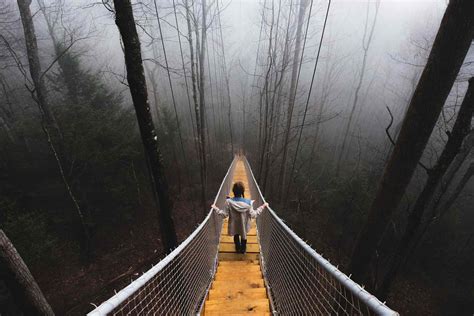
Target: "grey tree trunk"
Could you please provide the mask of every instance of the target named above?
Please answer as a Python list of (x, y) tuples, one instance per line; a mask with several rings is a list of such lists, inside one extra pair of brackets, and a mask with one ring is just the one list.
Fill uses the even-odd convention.
[(452, 194), (443, 206), (442, 208), (443, 212), (442, 215), (447, 213), (450, 209), (456, 200), (459, 196), (465, 186), (474, 175), (474, 159), (470, 164), (467, 170), (454, 190)]
[(61, 133), (55, 117), (48, 104), (47, 100), (46, 89), (43, 78), (38, 52), (38, 48), (34, 25), (30, 9), (31, 0), (17, 0), (24, 32), (26, 46), (30, 73), (35, 89), (34, 94), (43, 116), (46, 127), (52, 132), (55, 141), (62, 142), (62, 133)]
[(40, 110), (42, 118), (41, 124), (49, 146), (57, 164), (61, 179), (69, 196), (78, 215), (82, 230), (82, 234), (80, 242), (82, 255), (83, 259), (88, 259), (90, 252), (90, 237), (89, 230), (86, 224), (84, 215), (78, 201), (75, 196), (67, 178), (64, 172), (63, 162), (66, 158), (63, 137), (53, 113), (50, 108), (48, 103), (46, 87), (43, 80), (44, 74), (41, 69), (39, 58), (37, 41), (34, 26), (30, 9), (31, 0), (17, 0), (23, 27), (28, 58), (30, 74), (33, 82), (34, 88), (31, 92), (33, 98)]
[(471, 130), (468, 136), (466, 136), (461, 148), (459, 152), (449, 167), (446, 173), (441, 182), (439, 190), (440, 191), (436, 197), (433, 204), (433, 214), (436, 214), (437, 210), (441, 204), (441, 200), (446, 192), (459, 169), (462, 165), (468, 156), (474, 146), (474, 130)]
[(207, 159), (206, 136), (206, 116), (205, 93), (205, 58), (207, 38), (207, 24), (206, 19), (207, 13), (206, 0), (202, 0), (201, 42), (200, 48), (199, 61), (199, 92), (200, 114), (200, 121), (202, 152), (203, 183), (204, 187), (202, 199), (203, 208), (207, 210), (206, 196), (207, 192)]
[(368, 37), (366, 43), (368, 21), (369, 15), (369, 7), (370, 3), (367, 4), (367, 15), (364, 34), (363, 41), (363, 59), (362, 64), (361, 71), (352, 104), (351, 110), (348, 121), (345, 127), (343, 134), (343, 139), (340, 152), (337, 160), (336, 167), (335, 175), (338, 176), (340, 169), (342, 159), (345, 153), (347, 142), (347, 138), (350, 132), (351, 127), (354, 114), (357, 107), (361, 89), (364, 81), (365, 71), (367, 63), (368, 50), (369, 50), (372, 40), (377, 18), (378, 14), (378, 10), (380, 5), (380, 0), (375, 3), (375, 14)]
[(191, 23), (191, 13), (189, 5), (188, 0), (185, 0), (184, 3), (186, 11), (186, 16), (188, 32), (188, 40), (190, 52), (191, 68), (192, 93), (195, 112), (199, 154), (200, 165), (201, 193), (201, 207), (206, 207), (206, 176), (205, 151), (203, 151), (204, 145), (202, 141), (203, 137), (201, 122), (201, 115), (200, 104), (197, 97), (197, 78), (196, 74), (197, 66), (195, 62), (195, 58), (193, 38), (192, 34), (193, 34)]
[(115, 21), (121, 35), (124, 47), (125, 62), (127, 71), (127, 78), (135, 110), (146, 157), (150, 171), (151, 179), (153, 183), (153, 188), (159, 203), (159, 208), (158, 215), (163, 245), (167, 253), (177, 246), (177, 238), (172, 213), (173, 206), (172, 201), (169, 195), (168, 183), (165, 177), (161, 154), (150, 110), (141, 53), (140, 42), (137, 32), (131, 3), (130, 0), (114, 0), (115, 10)]
[(176, 27), (179, 46), (183, 72), (185, 83), (186, 93), (188, 104), (189, 111), (193, 136), (193, 143), (195, 147), (197, 155), (198, 154), (199, 155), (198, 143), (196, 137), (196, 131), (193, 114), (192, 112), (191, 99), (189, 91), (188, 81), (183, 52), (182, 46), (181, 37), (179, 26), (176, 7), (175, 0), (173, 0), (173, 9), (175, 20)]
[(408, 222), (402, 237), (401, 241), (396, 250), (386, 275), (378, 292), (381, 297), (386, 296), (392, 283), (403, 263), (406, 259), (410, 251), (412, 243), (419, 228), (426, 209), (441, 179), (459, 151), (464, 139), (468, 134), (470, 130), (474, 107), (474, 79), (469, 80), (469, 86), (459, 111), (451, 133), (445, 146), (434, 167), (428, 170), (428, 178), (422, 191), (418, 197), (412, 210), (408, 218)]
[[(28, 268), (5, 233), (0, 228), (0, 278), (5, 284), (12, 297), (13, 302), (9, 305), (16, 305), (15, 309), (26, 315), (54, 315), (54, 312), (46, 300), (42, 292)], [(3, 314), (1, 308), (0, 314)]]
[(287, 110), (286, 127), (284, 133), (282, 158), (278, 183), (279, 183), (278, 188), (277, 196), (281, 198), (283, 188), (286, 181), (286, 169), (288, 149), (290, 133), (292, 121), (295, 102), (297, 86), (297, 77), (301, 62), (301, 56), (302, 38), (305, 12), (308, 4), (308, 0), (300, 0), (298, 18), (295, 42), (295, 47), (292, 64), (292, 70), (290, 86), (288, 106)]
[(371, 260), (375, 253), (379, 242), (391, 218), (392, 213), (396, 210), (420, 159), (448, 95), (451, 89), (472, 41), (474, 34), (474, 2), (470, 0), (451, 0), (448, 5), (427, 62), (412, 98), (395, 146), (381, 179), (373, 202), (368, 212), (368, 219), (359, 236), (354, 249), (349, 267), (349, 271), (357, 282), (367, 284)]

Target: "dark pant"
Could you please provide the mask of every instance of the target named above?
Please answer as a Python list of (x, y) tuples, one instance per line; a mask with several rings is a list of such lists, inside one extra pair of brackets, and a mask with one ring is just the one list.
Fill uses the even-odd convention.
[(240, 235), (236, 234), (235, 236), (234, 234), (234, 241), (236, 252), (240, 253), (244, 253), (246, 252), (246, 248), (247, 240), (242, 238), (241, 240)]

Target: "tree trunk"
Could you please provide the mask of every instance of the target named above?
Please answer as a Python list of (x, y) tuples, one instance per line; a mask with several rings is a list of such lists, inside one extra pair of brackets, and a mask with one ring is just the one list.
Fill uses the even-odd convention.
[(205, 156), (203, 150), (203, 142), (202, 144), (203, 136), (201, 122), (201, 115), (200, 104), (197, 98), (197, 78), (196, 73), (197, 67), (195, 61), (195, 57), (191, 23), (191, 12), (189, 6), (188, 0), (185, 0), (184, 4), (186, 11), (186, 16), (188, 32), (188, 40), (190, 52), (191, 68), (192, 93), (195, 112), (199, 154), (200, 166), (201, 192), (201, 207), (206, 207), (206, 179), (205, 160)]
[(164, 173), (161, 154), (159, 150), (159, 146), (150, 110), (142, 61), (141, 50), (130, 0), (114, 0), (116, 14), (115, 19), (116, 24), (120, 32), (124, 47), (125, 61), (127, 72), (127, 79), (136, 113), (138, 123), (146, 157), (148, 161), (153, 188), (159, 203), (159, 217), (160, 231), (164, 248), (167, 253), (177, 246), (177, 238), (174, 224), (172, 216), (172, 201), (169, 195), (168, 184)]
[(186, 94), (187, 98), (190, 117), (193, 136), (193, 143), (195, 147), (195, 148), (197, 155), (199, 151), (198, 148), (198, 144), (196, 138), (196, 133), (195, 129), (194, 118), (192, 112), (191, 100), (189, 90), (187, 75), (184, 59), (183, 51), (182, 47), (181, 36), (177, 15), (175, 0), (173, 0), (173, 9), (175, 20), (176, 27), (179, 46), (183, 72), (185, 82)]
[(41, 69), (39, 58), (37, 41), (33, 22), (30, 9), (31, 0), (17, 0), (18, 5), (23, 26), (28, 57), (30, 74), (33, 82), (34, 88), (31, 92), (33, 98), (40, 110), (42, 119), (42, 128), (54, 158), (57, 164), (61, 179), (78, 215), (82, 232), (80, 242), (82, 257), (87, 260), (90, 254), (90, 236), (83, 212), (64, 172), (63, 161), (66, 160), (63, 137), (54, 115), (49, 106), (47, 98), (47, 91), (43, 79), (44, 74)]
[(363, 51), (364, 51), (362, 64), (361, 71), (355, 93), (349, 118), (344, 130), (343, 136), (343, 140), (340, 152), (337, 160), (336, 167), (335, 175), (338, 176), (342, 159), (345, 153), (347, 142), (347, 138), (350, 131), (351, 126), (354, 114), (358, 103), (360, 91), (361, 90), (364, 79), (367, 62), (368, 51), (371, 43), (375, 27), (378, 14), (378, 10), (380, 5), (380, 0), (375, 3), (375, 15), (371, 27), (367, 41), (367, 43), (365, 42), (367, 34), (367, 27), (369, 15), (369, 9), (370, 3), (367, 4), (367, 15), (365, 25), (365, 29), (363, 39)]
[(202, 0), (202, 12), (201, 35), (201, 42), (199, 58), (199, 92), (200, 114), (200, 120), (202, 152), (202, 166), (203, 170), (202, 172), (204, 177), (203, 182), (204, 187), (202, 199), (203, 208), (207, 210), (206, 196), (207, 192), (207, 169), (206, 128), (206, 124), (205, 93), (205, 61), (207, 28), (206, 15), (207, 15), (206, 8), (206, 0)]
[(463, 176), (450, 197), (443, 206), (442, 208), (443, 212), (441, 215), (443, 215), (447, 213), (450, 209), (462, 191), (465, 186), (468, 182), (474, 175), (474, 161), (472, 161), (469, 166), (466, 172)]
[(470, 0), (451, 0), (448, 5), (435, 40), (426, 65), (411, 101), (398, 138), (391, 156), (385, 169), (377, 190), (374, 200), (368, 212), (368, 219), (359, 236), (352, 255), (349, 272), (353, 274), (356, 281), (363, 284), (367, 284), (367, 275), (370, 267), (370, 263), (384, 232), (410, 181), (439, 116), (448, 95), (451, 89), (472, 41), (474, 34), (474, 2)]
[[(170, 73), (169, 66), (166, 49), (163, 35), (161, 25), (158, 9), (157, 5), (155, 0), (154, 5), (157, 21), (162, 47), (165, 63), (170, 90), (172, 98), (173, 107), (177, 126), (178, 137), (179, 139), (181, 152), (183, 160), (183, 163), (186, 175), (187, 176), (189, 185), (192, 183), (185, 151), (183, 139), (181, 129), (181, 124), (180, 119), (178, 113), (174, 91)], [(175, 153), (176, 159), (175, 161), (176, 163), (178, 174), (180, 171), (180, 166), (176, 155)], [(181, 181), (179, 181), (179, 193), (181, 193)], [(173, 143), (173, 151), (175, 150)]]
[(234, 149), (234, 144), (232, 124), (232, 105), (230, 93), (229, 77), (228, 76), (226, 64), (225, 51), (223, 37), (221, 21), (219, 5), (219, 1), (217, 1), (217, 5), (218, 17), (217, 17), (219, 25), (219, 29), (221, 45), (221, 49), (223, 58), (223, 74), (225, 81), (227, 97), (228, 107), (228, 116), (229, 132), (231, 145), (232, 155), (234, 155), (235, 154)]
[[(0, 228), (0, 278), (5, 284), (12, 296), (13, 304), (18, 309), (25, 315), (54, 315), (54, 312), (46, 300), (42, 292), (28, 268), (5, 233)], [(4, 314), (1, 309), (0, 314)]]
[(31, 0), (17, 0), (24, 32), (29, 67), (31, 76), (34, 86), (34, 92), (36, 100), (43, 114), (44, 121), (47, 128), (53, 132), (54, 141), (62, 142), (62, 135), (61, 133), (55, 117), (48, 104), (47, 100), (46, 89), (43, 78), (38, 52), (38, 48), (34, 25), (30, 9)]
[(474, 146), (474, 130), (471, 130), (469, 134), (466, 136), (464, 141), (460, 150), (449, 167), (446, 173), (441, 182), (439, 191), (440, 191), (433, 204), (433, 214), (435, 214), (440, 205), (440, 202), (446, 192), (459, 169), (462, 165), (471, 151)]
[(282, 158), (279, 175), (277, 196), (279, 197), (281, 203), (282, 190), (286, 181), (286, 169), (289, 139), (294, 108), (297, 89), (297, 77), (299, 68), (302, 61), (300, 57), (301, 53), (302, 39), (302, 32), (304, 21), (305, 12), (308, 4), (307, 0), (300, 0), (298, 19), (295, 43), (295, 49), (293, 57), (292, 71), (291, 78), (287, 114), (286, 127), (284, 132), (283, 149)]
[[(55, 32), (56, 26), (47, 10), (46, 6), (43, 0), (37, 0), (40, 10), (44, 17), (49, 34), (52, 40), (55, 54), (55, 57), (61, 70), (63, 79), (67, 89), (68, 94), (75, 106), (78, 102), (79, 98), (79, 92), (77, 88), (76, 78), (76, 74), (68, 68), (62, 56), (65, 52), (66, 48), (63, 41), (62, 44), (58, 39)], [(62, 12), (62, 3), (58, 1), (56, 12)]]
[(429, 218), (421, 229), (421, 233), (417, 234), (416, 239), (412, 244), (409, 251), (408, 256), (412, 254), (413, 250), (417, 248), (424, 236), (430, 226), (444, 214), (439, 214), (438, 209), (440, 208), (442, 200), (456, 174), (466, 159), (474, 145), (474, 130), (471, 130), (469, 134), (465, 138), (463, 143), (458, 153), (451, 163), (444, 176), (440, 183), (439, 187), (436, 192), (435, 192), (431, 208), (432, 208), (431, 214)]
[(407, 226), (400, 242), (381, 286), (378, 292), (381, 297), (385, 298), (389, 290), (391, 284), (409, 254), (415, 235), (420, 227), (422, 218), (424, 214), (428, 204), (432, 198), (438, 185), (449, 166), (459, 151), (464, 139), (469, 134), (474, 107), (474, 78), (469, 79), (469, 86), (459, 111), (451, 133), (445, 147), (435, 165), (428, 173), (428, 178), (422, 191), (416, 201), (414, 207), (409, 216)]

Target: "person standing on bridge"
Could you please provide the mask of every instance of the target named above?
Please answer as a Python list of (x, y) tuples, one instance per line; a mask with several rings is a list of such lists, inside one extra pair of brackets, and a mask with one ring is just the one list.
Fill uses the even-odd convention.
[(234, 194), (234, 198), (227, 198), (224, 209), (219, 209), (214, 203), (211, 207), (220, 215), (225, 217), (229, 217), (228, 234), (234, 237), (234, 240), (236, 252), (244, 254), (246, 252), (247, 238), (247, 234), (251, 227), (251, 219), (257, 217), (262, 212), (265, 207), (268, 207), (268, 203), (265, 203), (256, 209), (253, 209), (253, 200), (247, 199), (244, 197), (245, 187), (242, 182), (235, 182), (232, 189)]

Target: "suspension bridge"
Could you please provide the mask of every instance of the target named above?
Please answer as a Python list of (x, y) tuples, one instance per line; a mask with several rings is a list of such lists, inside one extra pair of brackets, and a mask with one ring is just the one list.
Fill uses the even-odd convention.
[[(232, 236), (226, 236), (228, 222), (211, 210), (205, 219), (188, 238), (166, 257), (140, 277), (88, 314), (92, 316), (103, 315), (142, 315), (146, 314), (167, 315), (239, 315), (244, 314), (271, 315), (399, 315), (365, 290), (325, 259), (302, 240), (281, 220), (271, 208), (267, 208), (253, 221), (248, 237), (247, 254), (235, 253)], [(215, 198), (215, 204), (221, 209), (234, 181), (242, 181), (246, 186), (246, 190), (257, 206), (265, 202), (246, 157), (236, 156), (231, 164)]]

